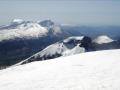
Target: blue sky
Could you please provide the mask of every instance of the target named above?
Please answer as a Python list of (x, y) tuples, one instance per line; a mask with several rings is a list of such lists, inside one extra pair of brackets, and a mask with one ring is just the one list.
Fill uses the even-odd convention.
[(35, 21), (38, 20), (51, 19), (56, 22), (59, 23), (66, 24), (70, 24), (89, 25), (119, 25), (120, 27), (120, 0), (0, 0), (0, 25), (6, 24), (13, 20), (14, 18), (18, 18), (26, 20), (31, 20)]

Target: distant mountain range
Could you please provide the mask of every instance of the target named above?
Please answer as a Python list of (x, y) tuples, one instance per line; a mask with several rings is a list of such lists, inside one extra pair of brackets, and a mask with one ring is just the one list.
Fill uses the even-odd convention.
[[(50, 20), (39, 21), (37, 22), (30, 21), (26, 21), (19, 19), (15, 19), (8, 25), (0, 26), (0, 66), (9, 66), (25, 60), (31, 61), (35, 61), (38, 60), (38, 59), (33, 59), (34, 54), (39, 56), (40, 57), (36, 57), (40, 60), (43, 60), (57, 57), (62, 56), (64, 56), (89, 51), (102, 50), (107, 49), (111, 49), (120, 48), (120, 27), (116, 26), (91, 27), (85, 26), (64, 25), (60, 24), (59, 25), (54, 22)], [(81, 45), (81, 41), (84, 41), (84, 45), (88, 45), (88, 42), (90, 42), (89, 44), (89, 48), (85, 46), (79, 46)], [(67, 39), (67, 40), (70, 39), (71, 41), (72, 42), (68, 44), (63, 41)], [(53, 51), (51, 56), (50, 54), (49, 49), (49, 47), (51, 52), (52, 50)], [(82, 40), (86, 38), (90, 41)], [(78, 36), (80, 40), (77, 40), (78, 38)], [(80, 39), (81, 37), (85, 37), (81, 39)], [(51, 51), (51, 47), (53, 47), (53, 48)], [(39, 52), (40, 56), (38, 55)], [(69, 46), (70, 44), (71, 48)], [(77, 41), (77, 45), (76, 43)]]

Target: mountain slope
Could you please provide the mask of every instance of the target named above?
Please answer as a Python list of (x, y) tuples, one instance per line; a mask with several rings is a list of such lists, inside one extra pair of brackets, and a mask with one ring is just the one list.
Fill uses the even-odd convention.
[(85, 53), (77, 55), (67, 57), (59, 58), (53, 60), (47, 61), (41, 61), (27, 64), (13, 67), (3, 70), (0, 71), (0, 80), (3, 82), (0, 82), (0, 86), (1, 90), (30, 90), (28, 89), (33, 90), (119, 90), (120, 88), (120, 84), (119, 86), (120, 80), (120, 50), (109, 50), (107, 51), (101, 51)]
[(47, 47), (41, 51), (24, 60), (19, 63), (18, 64), (18, 65), (21, 64), (29, 63), (34, 61), (45, 60), (51, 59), (62, 56), (74, 55), (75, 54), (82, 53), (89, 50), (88, 48), (91, 48), (91, 50), (93, 49), (89, 46), (91, 46), (91, 38), (84, 36), (72, 36), (74, 37), (70, 37), (61, 41), (51, 45)]

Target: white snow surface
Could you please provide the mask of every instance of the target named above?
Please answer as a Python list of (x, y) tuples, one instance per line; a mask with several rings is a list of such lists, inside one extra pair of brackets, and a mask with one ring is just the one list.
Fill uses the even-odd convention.
[(54, 44), (53, 44), (49, 46), (43, 50), (34, 55), (34, 56), (38, 57), (40, 54), (41, 58), (43, 56), (51, 56), (57, 54), (55, 53), (60, 54), (62, 54), (64, 56), (72, 55), (85, 52), (85, 49), (84, 48), (79, 46), (80, 45), (75, 46), (72, 46), (72, 44), (70, 49), (69, 46), (65, 45), (66, 44), (60, 43), (59, 42)]
[(39, 54), (41, 57), (45, 55), (46, 56), (51, 56), (56, 54), (56, 53), (60, 54), (65, 51), (69, 49), (62, 43), (56, 43), (54, 44), (53, 44), (49, 46), (43, 50), (39, 52), (36, 54), (35, 53), (36, 58)]
[(23, 65), (11, 67), (7, 69), (3, 70), (0, 70), (0, 90), (120, 90), (120, 48), (119, 50), (115, 50), (101, 51), (84, 53), (76, 55), (65, 57), (55, 59), (46, 61), (38, 61)]
[(74, 47), (75, 48), (69, 49), (67, 50), (62, 53), (63, 56), (68, 56), (77, 54), (82, 53), (86, 52), (85, 51), (85, 48), (83, 48), (78, 45)]
[(115, 40), (113, 40), (109, 37), (105, 35), (100, 35), (102, 36), (98, 36), (95, 40), (92, 41), (98, 44), (110, 43), (114, 41)]

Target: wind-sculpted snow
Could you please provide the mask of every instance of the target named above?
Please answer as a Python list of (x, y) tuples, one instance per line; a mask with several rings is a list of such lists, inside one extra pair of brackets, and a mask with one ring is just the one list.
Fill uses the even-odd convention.
[(23, 65), (10, 67), (10, 68), (3, 70), (0, 71), (0, 81), (1, 79), (0, 86), (0, 90), (120, 90), (120, 50), (110, 50), (106, 51), (101, 51), (85, 53), (72, 56), (59, 58), (47, 61), (39, 61)]

